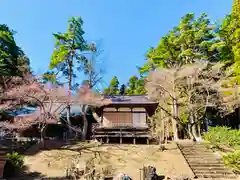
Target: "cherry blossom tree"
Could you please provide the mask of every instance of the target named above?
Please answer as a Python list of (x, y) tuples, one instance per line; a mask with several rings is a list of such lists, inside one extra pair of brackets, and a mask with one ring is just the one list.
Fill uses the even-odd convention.
[(39, 130), (41, 134), (41, 139), (42, 141), (45, 134), (45, 131), (48, 123), (56, 123), (60, 119), (62, 110), (67, 107), (68, 104), (77, 104), (81, 105), (82, 109), (82, 115), (84, 120), (84, 124), (83, 129), (77, 129), (71, 126), (71, 124), (66, 123), (66, 125), (74, 131), (80, 133), (85, 140), (88, 123), (86, 115), (87, 108), (92, 108), (96, 106), (101, 106), (110, 103), (109, 101), (102, 98), (99, 94), (95, 94), (89, 87), (88, 85), (84, 85), (80, 88), (78, 90), (77, 96), (69, 98), (67, 95), (67, 89), (63, 86), (56, 86), (49, 84), (43, 84), (39, 82), (37, 78), (30, 78), (22, 85), (18, 85), (12, 88), (8, 91), (1, 94), (1, 98), (2, 104), (0, 106), (2, 110), (7, 110), (22, 107), (29, 105), (34, 105), (37, 107), (35, 112), (29, 115), (23, 116), (16, 116), (13, 120), (9, 121), (2, 121), (0, 124), (1, 126), (10, 130), (23, 130), (29, 128), (33, 125), (38, 125)]
[(159, 108), (162, 114), (162, 119), (171, 118), (172, 130), (176, 141), (178, 138), (178, 131), (180, 126), (187, 131), (189, 136), (194, 140), (200, 139), (201, 134), (201, 130), (200, 126), (203, 122), (208, 108), (215, 109), (217, 110), (219, 114), (229, 114), (239, 103), (239, 85), (231, 85), (231, 76), (232, 72), (230, 69), (227, 74), (222, 63), (215, 63), (195, 62), (197, 63), (190, 64), (177, 68), (166, 68), (158, 69), (150, 74), (146, 86), (147, 91), (150, 98), (159, 102)]

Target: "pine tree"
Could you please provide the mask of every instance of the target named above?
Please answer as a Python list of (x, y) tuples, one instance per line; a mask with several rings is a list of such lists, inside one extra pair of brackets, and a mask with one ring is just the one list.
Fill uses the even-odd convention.
[(120, 95), (125, 95), (126, 91), (126, 85), (124, 84), (122, 84), (120, 88)]

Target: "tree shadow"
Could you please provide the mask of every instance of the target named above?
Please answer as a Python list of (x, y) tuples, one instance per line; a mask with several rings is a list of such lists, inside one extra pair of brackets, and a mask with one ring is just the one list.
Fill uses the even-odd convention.
[(12, 177), (6, 177), (7, 180), (39, 180), (37, 179), (42, 180), (46, 179), (57, 180), (69, 180), (73, 178), (63, 177), (48, 177), (44, 175), (39, 172), (28, 172), (28, 168), (25, 166), (22, 168), (21, 169), (17, 174)]
[[(37, 143), (32, 146), (23, 153), (25, 155), (34, 155), (44, 150), (46, 151), (47, 150), (54, 150), (65, 149), (69, 149), (66, 147), (71, 146), (72, 146), (76, 145), (82, 141), (73, 140), (75, 141), (54, 140), (44, 140), (44, 143)], [(87, 144), (86, 142), (83, 143)]]
[(163, 175), (157, 175), (156, 179), (152, 179), (155, 180), (164, 180), (165, 178), (165, 176)]
[(43, 179), (47, 180), (51, 179), (52, 180), (71, 180), (74, 178), (62, 177), (49, 177), (45, 176), (38, 172), (27, 172), (29, 173), (25, 173), (19, 176), (14, 177), (10, 178), (7, 179), (10, 180), (45, 180)]

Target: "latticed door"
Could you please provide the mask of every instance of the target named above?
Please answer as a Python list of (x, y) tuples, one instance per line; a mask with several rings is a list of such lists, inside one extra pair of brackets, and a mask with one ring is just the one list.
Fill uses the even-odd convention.
[(146, 113), (144, 112), (140, 113), (132, 113), (133, 125), (135, 127), (146, 127), (147, 126), (146, 121)]
[(104, 118), (108, 121), (109, 125), (110, 126), (114, 127), (119, 126), (132, 126), (132, 113), (130, 112), (104, 112)]

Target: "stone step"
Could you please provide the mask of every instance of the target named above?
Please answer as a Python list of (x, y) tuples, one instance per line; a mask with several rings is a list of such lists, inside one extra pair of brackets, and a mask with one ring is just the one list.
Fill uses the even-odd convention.
[(214, 165), (223, 164), (224, 165), (223, 161), (218, 161), (211, 159), (213, 160), (209, 160), (205, 159), (204, 160), (200, 159), (187, 159), (188, 163), (197, 164), (206, 165), (210, 164), (208, 165)]
[(205, 148), (207, 147), (180, 147), (182, 146), (178, 147), (181, 149), (192, 150), (210, 150)]
[(222, 164), (224, 162), (220, 161), (218, 161), (212, 160), (214, 161), (201, 160), (197, 160), (199, 161), (187, 159), (187, 162), (191, 164), (191, 163), (196, 164), (207, 165), (205, 164), (213, 165), (217, 164), (215, 165), (219, 164)]
[(210, 149), (206, 149), (206, 147), (194, 147), (190, 148), (184, 147), (180, 147), (180, 149), (189, 150), (197, 150), (201, 151), (199, 150), (204, 151), (210, 151)]
[(205, 148), (207, 147), (203, 145), (199, 146), (201, 145), (197, 146), (194, 145), (190, 146), (184, 146), (180, 145), (179, 147), (181, 148), (185, 148), (188, 149), (186, 148), (191, 149), (198, 149), (196, 148), (201, 149)]
[(206, 170), (207, 169), (203, 170), (199, 169), (195, 169), (194, 172), (200, 174), (198, 173), (207, 174), (209, 173), (216, 174), (230, 175), (234, 174), (230, 171), (225, 169), (221, 170), (208, 170), (210, 169)]
[(195, 175), (199, 178), (222, 178), (227, 180), (228, 179), (236, 179), (236, 176), (234, 175), (230, 175), (216, 174), (210, 174), (212, 173), (208, 174), (201, 174), (195, 173)]
[(196, 163), (200, 164), (198, 163), (203, 164), (214, 164), (225, 163), (221, 160), (211, 159), (207, 159), (193, 158), (187, 158), (188, 163), (189, 162)]
[(217, 167), (215, 168), (220, 167), (225, 167), (224, 164), (217, 163), (213, 164), (199, 163), (191, 163), (190, 166), (195, 167), (207, 167), (205, 168), (214, 167), (212, 168)]
[(212, 171), (223, 171), (232, 172), (224, 167), (190, 167), (194, 170), (199, 171), (209, 171), (207, 170)]
[(197, 150), (199, 151), (191, 150), (193, 151), (189, 150), (181, 149), (180, 150), (186, 153), (192, 154), (195, 153), (207, 153), (205, 154), (214, 153), (211, 151), (201, 151)]
[(214, 155), (216, 154), (210, 153), (206, 154), (202, 153), (194, 153), (196, 154), (193, 153), (191, 154), (183, 152), (182, 154), (185, 156), (189, 156), (192, 157), (190, 156), (201, 157), (199, 156), (204, 157), (211, 157), (209, 156), (216, 157), (221, 157), (219, 156)]
[(201, 153), (210, 154), (214, 152), (210, 151), (192, 151), (180, 150), (183, 151), (185, 153), (192, 154), (197, 153)]
[(221, 159), (221, 158), (214, 155), (206, 155), (208, 156), (199, 154), (194, 155), (192, 154), (190, 155), (186, 154), (182, 154), (186, 157), (191, 158), (197, 158), (195, 157), (202, 158), (213, 158), (217, 159), (217, 158)]
[(204, 154), (208, 155), (214, 153), (210, 151), (189, 151), (181, 150), (183, 153), (188, 154)]
[(195, 175), (199, 178), (216, 178), (233, 179), (237, 177), (232, 173), (232, 171), (224, 166), (224, 163), (221, 157), (217, 156), (212, 150), (207, 149), (205, 145), (201, 144), (197, 144), (191, 143), (193, 144), (184, 144), (178, 145), (179, 148), (188, 163)]

